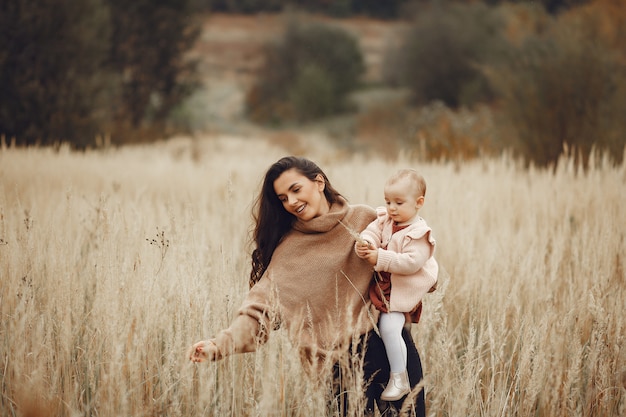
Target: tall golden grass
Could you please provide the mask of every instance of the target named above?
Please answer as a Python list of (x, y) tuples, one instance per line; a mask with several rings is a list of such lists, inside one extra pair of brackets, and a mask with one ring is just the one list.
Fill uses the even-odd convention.
[[(288, 151), (254, 139), (216, 138), (204, 140), (175, 140), (159, 145), (83, 152), (45, 148), (17, 149), (3, 146), (0, 152), (0, 408), (2, 416), (326, 416), (324, 393), (307, 383), (297, 357), (280, 330), (255, 354), (238, 355), (217, 363), (193, 365), (184, 356), (189, 345), (228, 325), (248, 288), (250, 208), (266, 167)], [(438, 244), (437, 258), (445, 271), (437, 291), (427, 296), (421, 323), (412, 328), (424, 365), (428, 415), (438, 416), (626, 416), (626, 266), (626, 169), (599, 158), (585, 171), (565, 156), (553, 170), (527, 169), (507, 156), (464, 163), (419, 163), (407, 156), (384, 160), (345, 154), (320, 145), (303, 147), (351, 202), (380, 205), (384, 179), (402, 165), (421, 170), (429, 183), (423, 215), (434, 229)]]

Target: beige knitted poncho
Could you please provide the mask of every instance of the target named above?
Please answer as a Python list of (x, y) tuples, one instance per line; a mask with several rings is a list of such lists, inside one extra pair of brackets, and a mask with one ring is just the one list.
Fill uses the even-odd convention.
[(339, 221), (357, 231), (364, 229), (375, 217), (375, 210), (365, 205), (349, 205), (343, 200), (331, 206), (329, 213), (306, 222), (298, 221), (275, 250), (269, 266), (262, 278), (249, 292), (230, 327), (218, 333), (213, 340), (219, 349), (218, 359), (233, 353), (251, 352), (267, 340), (270, 330), (279, 325), (287, 329), (291, 342), (299, 347), (303, 360), (312, 364), (317, 359), (331, 359), (347, 347), (352, 340), (373, 328), (379, 315), (368, 300), (368, 288), (373, 272), (371, 265), (356, 256), (354, 249), (354, 239)]

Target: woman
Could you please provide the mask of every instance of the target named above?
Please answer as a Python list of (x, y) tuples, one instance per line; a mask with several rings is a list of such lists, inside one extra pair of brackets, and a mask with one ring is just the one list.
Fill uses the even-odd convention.
[[(235, 353), (251, 352), (267, 340), (270, 330), (282, 326), (287, 328), (290, 339), (299, 349), (303, 362), (309, 370), (322, 370), (327, 363), (335, 364), (336, 380), (341, 381), (342, 368), (338, 363), (349, 353), (364, 352), (363, 373), (367, 409), (373, 414), (374, 401), (378, 400), (389, 375), (389, 367), (382, 341), (375, 331), (377, 312), (368, 300), (368, 287), (373, 274), (371, 265), (357, 256), (354, 250), (354, 240), (348, 230), (363, 230), (375, 217), (375, 210), (365, 205), (350, 205), (331, 185), (327, 177), (317, 165), (308, 159), (289, 156), (282, 158), (271, 166), (265, 175), (261, 192), (256, 201), (256, 225), (254, 233), (255, 248), (252, 254), (251, 289), (230, 326), (220, 332), (212, 339), (198, 342), (191, 347), (188, 356), (193, 362), (214, 361)], [(405, 330), (403, 335), (408, 348), (408, 370), (412, 388), (422, 379), (421, 362), (409, 332)], [(424, 397), (421, 391), (415, 398), (412, 408), (416, 416), (424, 416)], [(339, 398), (340, 412), (346, 413), (345, 398)], [(381, 412), (391, 405), (379, 401)], [(393, 404), (397, 407), (402, 406), (402, 399)], [(345, 392), (339, 387), (337, 392)]]

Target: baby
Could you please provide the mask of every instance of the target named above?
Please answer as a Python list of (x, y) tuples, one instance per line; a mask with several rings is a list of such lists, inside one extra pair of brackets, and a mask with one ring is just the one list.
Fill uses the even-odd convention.
[(389, 178), (384, 187), (384, 198), (387, 206), (377, 208), (377, 219), (368, 225), (355, 245), (356, 252), (359, 257), (368, 261), (378, 273), (370, 286), (370, 299), (380, 312), (379, 329), (388, 357), (390, 368), (390, 376), (389, 381), (380, 398), (387, 401), (399, 400), (411, 391), (407, 370), (407, 349), (402, 336), (402, 330), (406, 321), (417, 323), (421, 313), (423, 296), (437, 287), (438, 265), (434, 257), (435, 243), (431, 229), (418, 213), (424, 204), (426, 185), (424, 178), (413, 169), (402, 169)]

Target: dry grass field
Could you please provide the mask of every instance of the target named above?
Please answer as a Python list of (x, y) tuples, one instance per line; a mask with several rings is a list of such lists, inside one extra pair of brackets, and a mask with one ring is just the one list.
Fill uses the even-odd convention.
[[(193, 365), (184, 356), (189, 345), (227, 325), (248, 289), (250, 207), (265, 169), (288, 150), (251, 138), (216, 137), (203, 139), (178, 139), (155, 145), (80, 152), (60, 150), (0, 148), (0, 416), (325, 416), (323, 393), (307, 384), (296, 355), (280, 330), (257, 353), (234, 356), (218, 363)], [(626, 416), (626, 166), (614, 167), (600, 159), (584, 172), (565, 157), (554, 170), (526, 169), (507, 156), (464, 163), (420, 163), (402, 154), (391, 161), (341, 153), (321, 143), (301, 148), (325, 170), (333, 184), (352, 202), (381, 205), (383, 179), (400, 166), (412, 166), (425, 173), (429, 186), (423, 214), (436, 233), (439, 261), (444, 270), (438, 291), (428, 295), (421, 323), (412, 328), (424, 365), (429, 416)]]

